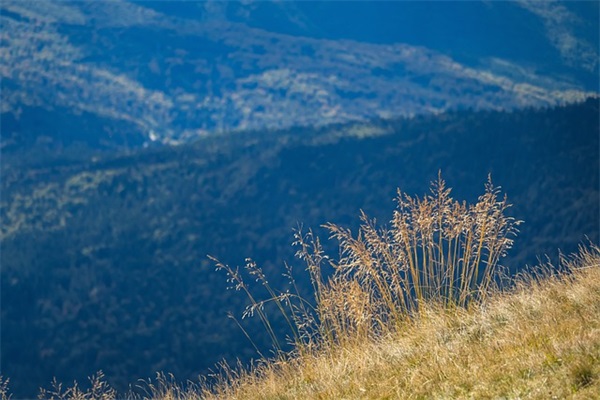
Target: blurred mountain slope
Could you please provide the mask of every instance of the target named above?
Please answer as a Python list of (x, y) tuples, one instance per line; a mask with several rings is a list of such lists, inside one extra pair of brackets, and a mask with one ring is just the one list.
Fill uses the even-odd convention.
[[(0, 18), (4, 35), (0, 48), (2, 88), (2, 145), (4, 150), (28, 149), (42, 135), (56, 147), (66, 147), (76, 140), (105, 147), (132, 148), (151, 143), (182, 143), (214, 132), (316, 125), (433, 113), (457, 109), (512, 109), (527, 106), (546, 106), (579, 101), (598, 94), (597, 42), (598, 22), (584, 5), (561, 3), (560, 7), (541, 8), (532, 3), (440, 3), (433, 7), (412, 2), (384, 3), (337, 2), (228, 3), (91, 1), (84, 2), (16, 1), (2, 1)], [(74, 137), (61, 136), (69, 124)], [(32, 127), (25, 121), (42, 121)]]

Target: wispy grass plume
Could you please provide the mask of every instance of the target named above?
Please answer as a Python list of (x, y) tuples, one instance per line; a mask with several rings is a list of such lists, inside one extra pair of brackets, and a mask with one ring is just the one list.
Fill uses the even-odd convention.
[[(225, 269), (235, 288), (246, 293), (251, 303), (243, 316), (258, 314), (278, 353), (283, 349), (264, 310), (266, 303), (274, 303), (292, 332), (291, 337), (298, 351), (303, 352), (316, 348), (329, 347), (344, 341), (376, 336), (394, 329), (406, 320), (418, 314), (424, 306), (434, 303), (448, 308), (461, 307), (483, 300), (495, 284), (500, 268), (499, 261), (511, 247), (520, 222), (505, 214), (510, 205), (505, 197), (499, 198), (500, 190), (488, 179), (484, 192), (472, 206), (452, 199), (450, 190), (440, 175), (431, 186), (431, 192), (422, 198), (410, 196), (398, 190), (397, 204), (388, 227), (380, 227), (362, 211), (360, 217), (362, 223), (356, 236), (349, 230), (333, 223), (323, 225), (338, 242), (340, 258), (336, 260), (326, 255), (319, 239), (310, 231), (304, 234), (300, 228), (295, 233), (296, 256), (305, 262), (312, 286), (313, 298), (308, 300), (302, 297), (291, 272), (291, 267), (287, 266), (287, 274), (291, 279), (293, 291), (279, 292), (271, 288), (262, 270), (249, 259), (244, 270), (265, 287), (270, 296), (267, 300), (257, 300), (242, 277), (241, 272), (217, 261), (217, 269)], [(328, 266), (334, 267), (327, 279), (323, 270)]]

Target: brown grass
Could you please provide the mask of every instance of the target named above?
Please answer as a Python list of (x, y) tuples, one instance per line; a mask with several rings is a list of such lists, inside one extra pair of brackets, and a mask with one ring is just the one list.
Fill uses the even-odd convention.
[(600, 249), (583, 250), (578, 257), (570, 262), (567, 272), (555, 275), (522, 278), (510, 293), (497, 292), (484, 302), (470, 308), (447, 308), (436, 304), (422, 308), (418, 318), (405, 320), (394, 332), (376, 339), (344, 344), (327, 352), (305, 355), (269, 364), (224, 383), (212, 393), (201, 393), (206, 398), (251, 399), (371, 399), (452, 398), (529, 398), (533, 399), (598, 398), (600, 389)]
[(73, 386), (69, 387), (63, 388), (63, 384), (54, 379), (51, 389), (41, 389), (38, 398), (42, 399), (63, 400), (112, 400), (118, 397), (115, 390), (110, 387), (104, 379), (104, 375), (102, 371), (98, 371), (95, 375), (89, 377), (90, 388), (85, 390), (81, 389), (77, 382), (74, 382)]
[[(276, 292), (269, 284), (262, 270), (250, 259), (243, 270), (233, 268), (214, 259), (218, 269), (225, 270), (234, 289), (244, 291), (251, 303), (242, 316), (257, 315), (262, 322), (276, 352), (281, 354), (282, 346), (263, 307), (273, 302), (287, 323), (296, 349), (300, 354), (336, 347), (346, 342), (378, 338), (402, 326), (407, 318), (414, 318), (426, 308), (435, 305), (446, 308), (467, 307), (472, 303), (481, 302), (498, 281), (500, 269), (499, 262), (512, 245), (519, 222), (504, 214), (510, 206), (505, 198), (498, 200), (499, 191), (488, 179), (484, 193), (473, 206), (452, 199), (441, 176), (431, 185), (431, 193), (421, 198), (409, 196), (398, 191), (397, 206), (390, 222), (390, 228), (380, 227), (365, 214), (361, 213), (361, 226), (355, 238), (350, 230), (331, 223), (324, 226), (339, 243), (339, 260), (335, 261), (325, 254), (318, 238), (310, 231), (305, 235), (299, 229), (295, 234), (298, 257), (304, 261), (313, 287), (314, 299), (308, 301), (302, 297), (296, 287), (290, 266), (287, 274), (292, 280), (292, 292)], [(265, 300), (257, 299), (244, 278), (244, 272), (262, 284), (270, 296)], [(328, 263), (335, 272), (325, 281), (323, 270)]]

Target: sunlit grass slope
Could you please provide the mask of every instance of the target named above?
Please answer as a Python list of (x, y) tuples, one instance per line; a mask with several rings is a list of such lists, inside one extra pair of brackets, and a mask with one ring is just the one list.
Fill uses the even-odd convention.
[[(179, 386), (163, 376), (146, 387), (146, 398), (165, 399), (427, 399), (431, 398), (516, 399), (598, 399), (600, 391), (600, 252), (597, 247), (583, 252), (569, 264), (568, 272), (538, 279), (525, 279), (511, 293), (498, 293), (488, 298), (485, 304), (466, 309), (428, 308), (419, 319), (409, 320), (392, 335), (376, 340), (367, 340), (346, 344), (326, 353), (305, 354), (277, 362), (265, 363), (253, 371), (223, 375), (221, 385), (211, 391), (200, 385)], [(46, 392), (44, 398), (107, 399), (122, 398), (97, 379), (88, 393), (72, 387), (61, 393)], [(3, 399), (7, 394), (7, 387), (2, 385)]]
[[(512, 292), (494, 294), (484, 303), (470, 309), (430, 307), (419, 318), (407, 321), (394, 333), (380, 339), (348, 343), (326, 354), (303, 355), (283, 362), (266, 364), (253, 373), (242, 373), (222, 386), (209, 398), (256, 399), (288, 399), (479, 398), (534, 398), (538, 399), (565, 398), (600, 398), (600, 253), (595, 249), (582, 251), (569, 265), (568, 272), (536, 279), (522, 280)], [(187, 392), (184, 397), (194, 397), (200, 393)]]

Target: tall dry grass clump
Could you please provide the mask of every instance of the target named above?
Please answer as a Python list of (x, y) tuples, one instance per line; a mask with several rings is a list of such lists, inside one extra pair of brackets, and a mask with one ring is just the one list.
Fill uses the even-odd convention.
[(489, 292), (499, 271), (499, 261), (512, 245), (519, 222), (504, 214), (509, 205), (506, 198), (498, 199), (499, 189), (494, 187), (488, 178), (484, 192), (473, 206), (453, 200), (444, 181), (440, 177), (432, 185), (430, 194), (422, 198), (412, 197), (398, 190), (397, 203), (389, 228), (377, 227), (376, 222), (361, 212), (362, 225), (356, 237), (348, 230), (333, 224), (324, 225), (339, 242), (342, 257), (334, 265), (335, 273), (319, 303), (324, 308), (320, 316), (322, 321), (328, 321), (340, 335), (346, 335), (349, 328), (362, 334), (366, 329), (377, 332), (400, 323), (406, 318), (419, 312), (423, 304), (437, 303), (449, 307), (466, 307), (471, 301), (483, 299)]
[(440, 306), (423, 307), (419, 312), (420, 317), (405, 320), (400, 329), (377, 340), (364, 340), (340, 344), (331, 350), (269, 363), (254, 371), (244, 372), (210, 391), (201, 392), (202, 397), (213, 399), (430, 399), (597, 399), (600, 390), (600, 248), (592, 244), (557, 267), (547, 266), (535, 272), (522, 274), (509, 289), (502, 292), (496, 291), (483, 302), (472, 303), (469, 308), (457, 307), (450, 309)]
[[(389, 227), (380, 227), (363, 212), (360, 217), (362, 224), (356, 237), (349, 230), (332, 223), (323, 225), (339, 243), (339, 259), (335, 260), (326, 255), (319, 239), (310, 231), (304, 234), (300, 229), (296, 231), (294, 245), (298, 247), (297, 256), (304, 261), (313, 287), (314, 298), (311, 302), (301, 296), (293, 276), (291, 267), (286, 265), (286, 274), (291, 280), (292, 290), (278, 292), (272, 288), (260, 267), (249, 259), (244, 270), (265, 287), (269, 295), (268, 300), (257, 300), (243, 278), (243, 270), (231, 268), (215, 259), (218, 269), (224, 269), (235, 289), (244, 291), (251, 302), (242, 316), (258, 315), (273, 343), (276, 352), (281, 352), (283, 348), (265, 310), (267, 303), (273, 303), (291, 330), (291, 338), (298, 351), (304, 352), (319, 348), (329, 348), (346, 341), (378, 336), (393, 330), (407, 319), (418, 315), (425, 305), (437, 304), (446, 307), (465, 307), (484, 298), (497, 281), (501, 259), (512, 245), (520, 221), (504, 215), (509, 206), (506, 197), (499, 199), (499, 189), (488, 179), (484, 192), (472, 206), (454, 200), (440, 175), (431, 186), (431, 193), (422, 198), (409, 196), (398, 190), (397, 207), (393, 214)], [(324, 271), (327, 266), (333, 267), (333, 273), (326, 279)]]

